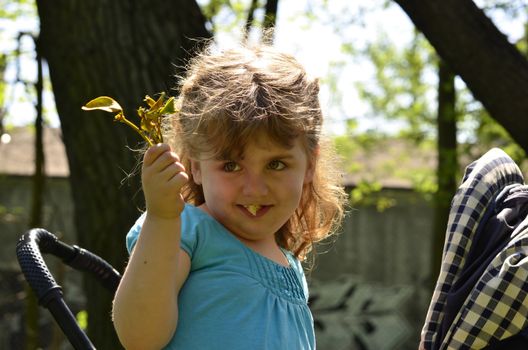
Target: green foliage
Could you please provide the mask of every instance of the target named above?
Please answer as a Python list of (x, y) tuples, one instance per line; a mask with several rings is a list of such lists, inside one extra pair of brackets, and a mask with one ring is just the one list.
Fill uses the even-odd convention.
[(335, 136), (333, 140), (338, 154), (342, 157), (345, 170), (349, 173), (356, 173), (364, 170), (364, 164), (355, 160), (358, 155), (375, 151), (380, 142), (386, 138), (384, 135), (374, 130), (372, 130), (365, 132), (359, 132), (357, 122), (358, 121), (352, 119), (347, 121), (347, 134)]
[(480, 8), (481, 8), (488, 13), (492, 11), (500, 11), (507, 15), (510, 19), (510, 20), (518, 18), (522, 16), (526, 13), (528, 6), (527, 2), (524, 0), (481, 0), (477, 2)]
[(35, 1), (29, 0), (0, 0), (0, 19), (9, 20), (14, 20), (21, 17), (28, 16), (37, 16), (36, 7)]
[(7, 67), (7, 55), (5, 54), (0, 53), (0, 123), (5, 112), (4, 110), (6, 103), (6, 86), (4, 78), (5, 71)]
[[(24, 222), (27, 212), (26, 208), (20, 207), (7, 207), (3, 205), (0, 205), (0, 222), (2, 223), (11, 224), (16, 223), (20, 223)], [(0, 179), (1, 181), (1, 176)]]
[(222, 8), (226, 7), (230, 7), (230, 1), (228, 0), (211, 0), (201, 6), (201, 8), (202, 12), (207, 19), (210, 20), (214, 17), (220, 12)]
[(86, 331), (88, 327), (88, 312), (85, 310), (80, 310), (76, 315), (76, 320), (80, 328), (84, 331)]
[(165, 100), (165, 93), (161, 93), (159, 99), (155, 100), (146, 94), (144, 101), (148, 104), (149, 108), (139, 107), (137, 111), (140, 121), (139, 127), (126, 118), (123, 110), (119, 103), (112, 98), (107, 96), (100, 96), (88, 102), (82, 109), (86, 111), (90, 111), (99, 110), (115, 114), (114, 120), (126, 124), (139, 134), (150, 146), (163, 142), (162, 129), (162, 119), (165, 115), (174, 113), (176, 110), (174, 104), (174, 96)]
[(402, 136), (419, 141), (431, 136), (436, 115), (434, 99), (431, 95), (432, 87), (434, 83), (427, 75), (430, 71), (430, 64), (434, 61), (432, 48), (422, 36), (417, 34), (414, 40), (409, 48), (399, 48), (383, 34), (376, 43), (371, 43), (363, 53), (372, 63), (375, 69), (375, 84), (358, 83), (357, 88), (361, 98), (369, 104), (374, 115), (381, 115), (389, 119), (396, 119), (405, 121), (406, 125), (400, 132)]
[(521, 168), (525, 174), (528, 170), (528, 160), (526, 156), (526, 152), (514, 141), (506, 130), (490, 116), (484, 108), (478, 103), (474, 101), (471, 103), (472, 109), (465, 109), (466, 114), (464, 119), (467, 142), (460, 145), (461, 153), (470, 155), (471, 158), (476, 159), (486, 151), (493, 147), (498, 147), (505, 151)]
[(359, 132), (355, 121), (348, 121), (348, 134), (333, 137), (338, 154), (342, 157), (344, 170), (347, 174), (347, 181), (353, 185), (350, 195), (350, 203), (352, 207), (360, 205), (367, 206), (374, 206), (379, 211), (385, 210), (397, 204), (396, 200), (382, 191), (388, 180), (393, 185), (410, 186), (423, 195), (424, 199), (432, 199), (432, 195), (436, 190), (434, 167), (430, 166), (431, 162), (431, 155), (435, 155), (434, 142), (428, 140), (418, 144), (411, 140), (401, 137), (386, 135), (377, 131)]
[[(210, 26), (213, 33), (224, 32), (228, 33), (238, 31), (245, 26), (245, 22), (247, 18), (247, 13), (249, 9), (250, 5), (248, 1), (236, 0), (238, 1), (222, 0), (211, 0), (207, 1), (200, 1), (200, 7)], [(264, 5), (262, 1), (258, 1), (257, 8), (258, 8)]]
[[(425, 159), (427, 154), (435, 154), (434, 143), (434, 130), (436, 118), (436, 103), (432, 94), (436, 83), (431, 76), (431, 64), (435, 59), (431, 47), (421, 35), (416, 35), (409, 48), (399, 48), (382, 34), (377, 42), (369, 44), (362, 53), (375, 67), (375, 78), (373, 84), (359, 83), (357, 87), (361, 98), (367, 102), (375, 116), (381, 116), (389, 120), (403, 121), (404, 125), (398, 132), (386, 131), (369, 131), (358, 134), (356, 122), (348, 123), (347, 135), (335, 138), (338, 151), (347, 156), (346, 167), (347, 172), (352, 173), (364, 172), (369, 179), (361, 179), (358, 185), (351, 194), (351, 201), (365, 204), (365, 198), (371, 198), (379, 210), (395, 204), (390, 198), (380, 198), (372, 194), (379, 192), (381, 184), (388, 179), (396, 179), (409, 184), (427, 198), (431, 198), (436, 188), (434, 169), (427, 165), (414, 164), (414, 158)], [(374, 154), (385, 153), (386, 157), (374, 160), (379, 164), (371, 164), (367, 170), (361, 160), (352, 161), (357, 153)], [(403, 149), (389, 151), (395, 145), (402, 145)], [(372, 156), (365, 156), (362, 160), (372, 162)], [(406, 152), (414, 150), (412, 155)]]
[(376, 207), (377, 211), (382, 212), (385, 210), (395, 206), (396, 204), (396, 200), (388, 196), (383, 195), (382, 190), (383, 188), (381, 183), (376, 181), (368, 182), (370, 181), (360, 181), (350, 192), (350, 203), (352, 207), (360, 206), (372, 206)]
[(514, 159), (518, 162), (526, 157), (525, 153), (512, 139), (506, 130), (486, 113), (483, 109), (482, 112), (479, 125), (477, 129), (478, 140), (480, 144), (490, 145), (490, 147), (500, 147)]
[[(38, 17), (37, 13), (36, 2), (28, 0), (0, 0), (0, 39), (4, 44), (0, 53), (0, 129), (9, 123), (9, 118), (15, 118), (11, 113), (11, 105), (19, 102), (13, 92), (15, 84), (22, 85), (27, 92), (27, 96), (35, 96), (32, 83), (27, 81), (21, 81), (21, 76), (28, 75), (22, 62), (26, 63), (34, 60), (34, 52), (33, 41), (26, 41), (28, 37), (32, 38), (35, 34), (30, 32), (34, 30)], [(18, 66), (16, 79), (6, 80), (4, 74), (5, 70), (16, 65)], [(32, 99), (18, 96), (23, 102), (27, 102)]]
[[(376, 42), (370, 43), (362, 53), (373, 65), (375, 70), (373, 82), (356, 84), (360, 98), (367, 102), (374, 116), (390, 120), (403, 120), (406, 126), (397, 133), (391, 132), (392, 137), (411, 141), (425, 153), (437, 154), (436, 146), (437, 90), (437, 57), (433, 49), (421, 34), (417, 34), (408, 47), (398, 47), (384, 35), (379, 36)], [(466, 161), (462, 166), (467, 165), (467, 161), (477, 158), (491, 147), (499, 147), (506, 151), (522, 168), (528, 169), (525, 152), (513, 141), (504, 128), (494, 121), (461, 81), (457, 81), (457, 103), (456, 110), (457, 120), (461, 130), (458, 137), (462, 143), (459, 147), (460, 153)], [(438, 187), (435, 173), (431, 167), (424, 167), (423, 169), (399, 170), (394, 173), (400, 178), (409, 180), (413, 184), (413, 188), (431, 199)], [(348, 144), (343, 140), (337, 140), (342, 149), (349, 149), (358, 146)], [(348, 169), (358, 169), (359, 167), (348, 164)]]

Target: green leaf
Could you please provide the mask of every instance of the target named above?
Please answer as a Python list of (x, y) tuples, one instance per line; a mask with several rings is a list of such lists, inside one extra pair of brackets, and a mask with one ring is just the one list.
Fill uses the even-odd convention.
[[(149, 103), (150, 110), (157, 110), (161, 108), (165, 99), (165, 94), (163, 93), (161, 93), (158, 99), (152, 105)], [(152, 100), (147, 94), (146, 99), (149, 98)]]
[(148, 95), (146, 95), (144, 99), (144, 100), (148, 105), (151, 109), (156, 103), (156, 100), (155, 100)]
[(100, 96), (88, 102), (82, 109), (86, 111), (96, 110), (100, 110), (112, 113), (117, 113), (122, 112), (122, 108), (117, 101), (110, 97), (106, 96)]
[(166, 102), (162, 109), (161, 109), (159, 113), (160, 115), (171, 114), (175, 112), (174, 99), (174, 97), (170, 97)]

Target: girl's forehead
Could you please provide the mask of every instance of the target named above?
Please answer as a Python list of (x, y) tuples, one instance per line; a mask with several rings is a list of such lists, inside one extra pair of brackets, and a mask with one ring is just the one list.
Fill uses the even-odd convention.
[(245, 148), (252, 147), (257, 147), (265, 149), (288, 149), (292, 148), (297, 138), (279, 139), (269, 134), (264, 131), (257, 131), (249, 138), (245, 144)]
[[(281, 140), (276, 139), (269, 135), (261, 132), (244, 139), (234, 140), (226, 140), (227, 142), (223, 144), (219, 144), (215, 142), (209, 143), (212, 147), (209, 152), (202, 154), (205, 158), (212, 158), (221, 160), (230, 159), (241, 159), (251, 155), (252, 153), (260, 151), (271, 153), (285, 153), (295, 148), (296, 146), (301, 147), (298, 138), (292, 138)], [(218, 147), (214, 147), (215, 143)]]

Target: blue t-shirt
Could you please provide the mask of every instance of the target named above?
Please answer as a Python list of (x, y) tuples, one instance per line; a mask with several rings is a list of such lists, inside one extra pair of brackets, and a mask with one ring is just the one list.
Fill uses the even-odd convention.
[[(306, 281), (301, 264), (290, 252), (284, 251), (290, 266), (285, 267), (257, 253), (246, 246), (235, 237), (221, 224), (202, 210), (191, 205), (186, 205), (182, 213), (181, 238), (181, 248), (191, 257), (191, 266), (190, 273), (180, 292), (178, 300), (179, 311), (177, 328), (173, 337), (165, 349), (181, 349), (185, 350), (206, 349), (227, 349), (306, 350), (315, 349), (315, 339), (312, 315), (307, 304), (308, 292)], [(130, 253), (139, 235), (145, 215), (142, 215), (127, 235), (127, 247)]]

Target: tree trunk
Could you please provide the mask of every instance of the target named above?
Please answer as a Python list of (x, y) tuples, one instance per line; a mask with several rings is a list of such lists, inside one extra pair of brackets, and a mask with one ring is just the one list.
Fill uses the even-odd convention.
[[(83, 112), (80, 107), (95, 96), (104, 95), (113, 96), (123, 107), (128, 118), (134, 119), (136, 110), (146, 94), (153, 96), (163, 91), (170, 93), (174, 85), (173, 76), (192, 52), (197, 44), (193, 39), (211, 36), (205, 28), (205, 21), (195, 0), (168, 1), (150, 0), (93, 1), (71, 0), (46, 1), (37, 0), (41, 29), (40, 39), (43, 55), (48, 63), (54, 94), (70, 168), (70, 179), (75, 207), (75, 221), (79, 245), (103, 257), (122, 272), (126, 261), (125, 234), (138, 216), (138, 209), (144, 207), (139, 176), (131, 176), (138, 161), (138, 155), (126, 148), (126, 144), (134, 149), (138, 147), (139, 137), (122, 124), (113, 124), (111, 115), (103, 112)], [(112, 296), (87, 275), (84, 285), (87, 298), (88, 334), (95, 346), (101, 349), (116, 349), (120, 347), (110, 319)]]
[[(42, 226), (43, 206), (45, 183), (45, 159), (43, 137), (43, 77), (42, 58), (37, 40), (35, 39), (37, 71), (37, 77), (35, 85), (37, 100), (35, 105), (36, 109), (36, 116), (34, 124), (35, 128), (34, 155), (35, 157), (34, 162), (35, 168), (32, 181), (32, 185), (31, 208), (29, 222), (29, 227), (33, 228)], [(40, 313), (37, 299), (30, 287), (26, 285), (25, 289), (27, 297), (26, 302), (26, 340), (25, 349), (30, 350), (39, 348), (39, 319)]]
[(437, 177), (438, 189), (435, 195), (434, 206), (434, 217), (432, 251), (432, 267), (431, 274), (433, 287), (440, 269), (446, 229), (450, 207), (451, 200), (457, 188), (458, 160), (457, 159), (457, 132), (455, 103), (456, 105), (455, 75), (446, 64), (440, 59), (438, 73), (439, 78), (438, 89), (438, 104), (437, 127), (438, 132), (437, 143), (438, 160), (437, 169)]
[(274, 27), (276, 23), (277, 12), (278, 6), (278, 0), (267, 0), (265, 7), (265, 12), (263, 24), (263, 29), (266, 30)]
[[(274, 33), (268, 30), (275, 28), (276, 23), (278, 4), (278, 0), (267, 0), (264, 9), (264, 16), (262, 26), (262, 33), (264, 34), (262, 38), (262, 42), (269, 44), (273, 44)], [(255, 12), (258, 8), (258, 0), (252, 0), (248, 13), (245, 25), (245, 29), (244, 38), (247, 41), (249, 37), (249, 34), (253, 25)]]
[(7, 67), (7, 55), (2, 53), (0, 56), (0, 81), (3, 81), (0, 85), (0, 136), (4, 135), (5, 129), (4, 120), (6, 113), (6, 104), (5, 93), (6, 89), (5, 78), (5, 71)]
[(470, 0), (394, 0), (407, 14), (417, 27), (428, 39), (438, 53), (465, 82), (474, 95), (485, 107), (493, 118), (501, 124), (524, 150), (528, 153), (528, 124), (524, 121), (528, 113), (528, 100), (526, 96), (528, 89), (528, 61), (507, 39), (484, 13)]
[(249, 36), (250, 32), (253, 25), (255, 12), (257, 10), (258, 6), (258, 0), (252, 0), (249, 8), (247, 14), (247, 16), (244, 28), (245, 28), (244, 35), (244, 39), (246, 42), (249, 38)]

